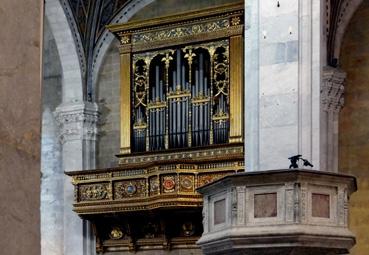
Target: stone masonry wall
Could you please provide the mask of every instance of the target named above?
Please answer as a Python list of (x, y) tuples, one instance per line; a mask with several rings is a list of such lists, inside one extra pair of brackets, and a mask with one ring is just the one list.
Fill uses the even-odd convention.
[(117, 161), (115, 155), (119, 153), (120, 137), (120, 58), (118, 48), (116, 43), (113, 43), (106, 55), (100, 71), (97, 90), (97, 100), (101, 114), (101, 122), (97, 147), (97, 167), (100, 168), (115, 166)]
[(369, 206), (369, 124), (369, 24), (369, 1), (364, 1), (354, 16), (349, 25), (343, 42), (341, 54), (341, 61), (342, 69), (347, 72), (347, 79), (345, 89), (345, 104), (340, 114), (339, 139), (339, 170), (342, 172), (355, 175), (358, 179), (358, 191), (352, 197), (350, 201), (350, 228), (356, 234), (357, 243), (350, 254), (359, 255), (367, 254), (369, 250)]

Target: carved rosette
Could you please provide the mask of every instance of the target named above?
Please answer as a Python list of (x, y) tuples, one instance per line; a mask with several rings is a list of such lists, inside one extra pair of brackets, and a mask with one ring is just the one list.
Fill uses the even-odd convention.
[(321, 89), (321, 100), (322, 106), (324, 111), (331, 112), (336, 112), (336, 113), (340, 111), (344, 104), (344, 96), (343, 98), (344, 90), (344, 84), (346, 77), (346, 73), (338, 68), (329, 67), (325, 67), (323, 71), (323, 81)]
[(96, 104), (90, 103), (86, 103), (84, 104), (78, 104), (62, 105), (57, 108), (54, 114), (56, 120), (59, 126), (60, 131), (59, 136), (61, 143), (64, 143), (68, 141), (79, 140), (85, 140), (96, 141), (98, 133), (97, 125), (99, 118), (99, 113)]

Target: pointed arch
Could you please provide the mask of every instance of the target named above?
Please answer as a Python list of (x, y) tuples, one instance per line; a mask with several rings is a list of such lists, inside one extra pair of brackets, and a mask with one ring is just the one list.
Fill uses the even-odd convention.
[[(96, 45), (97, 45), (94, 50), (93, 58), (92, 71), (92, 85), (95, 89), (98, 78), (99, 71), (102, 64), (105, 56), (108, 51), (114, 40), (114, 36), (106, 29), (101, 36)], [(156, 0), (131, 0), (112, 20), (111, 24), (118, 23), (122, 23), (126, 22), (135, 14), (143, 8)]]

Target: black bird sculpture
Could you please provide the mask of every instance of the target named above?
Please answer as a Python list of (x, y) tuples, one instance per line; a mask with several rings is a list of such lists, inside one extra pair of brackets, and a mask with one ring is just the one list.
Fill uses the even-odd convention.
[(308, 160), (302, 158), (302, 155), (294, 155), (296, 156), (292, 156), (287, 159), (289, 159), (291, 164), (290, 163), (289, 169), (294, 168), (294, 169), (298, 168), (298, 161), (301, 160), (303, 161), (303, 165), (306, 166), (314, 167), (313, 166)]

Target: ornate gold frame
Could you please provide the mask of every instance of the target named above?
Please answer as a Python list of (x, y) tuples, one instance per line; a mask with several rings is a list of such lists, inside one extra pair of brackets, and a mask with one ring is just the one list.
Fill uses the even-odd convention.
[(243, 13), (244, 3), (237, 3), (208, 9), (162, 17), (146, 21), (132, 22), (124, 24), (115, 24), (107, 27), (120, 40), (121, 68), (121, 137), (120, 135), (121, 145), (120, 154), (131, 154), (131, 126), (130, 119), (126, 117), (131, 115), (131, 101), (130, 94), (131, 80), (130, 75), (131, 71), (132, 53), (134, 53), (167, 47), (175, 45), (200, 42), (218, 39), (229, 39), (230, 45), (230, 80), (231, 84), (230, 99), (230, 143), (238, 143), (243, 142), (243, 120), (242, 116), (243, 104), (243, 35)]

